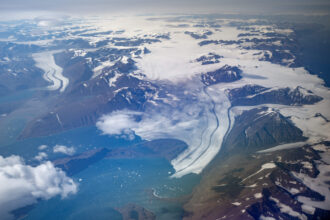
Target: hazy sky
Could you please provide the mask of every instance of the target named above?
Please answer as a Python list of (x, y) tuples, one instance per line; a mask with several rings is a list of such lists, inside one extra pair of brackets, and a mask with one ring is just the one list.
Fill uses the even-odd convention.
[(47, 11), (71, 13), (86, 13), (91, 14), (96, 13), (119, 12), (125, 12), (127, 11), (139, 13), (172, 12), (176, 13), (185, 12), (221, 12), (260, 13), (264, 14), (273, 13), (297, 13), (301, 12), (312, 13), (316, 13), (320, 12), (325, 13), (329, 12), (330, 0), (0, 0), (0, 11), (4, 12), (21, 11)]

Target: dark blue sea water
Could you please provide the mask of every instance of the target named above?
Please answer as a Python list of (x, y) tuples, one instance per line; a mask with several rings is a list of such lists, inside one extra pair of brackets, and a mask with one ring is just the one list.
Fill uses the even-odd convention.
[(304, 28), (297, 32), (297, 38), (298, 42), (301, 47), (301, 53), (299, 57), (305, 68), (306, 68), (313, 74), (317, 75), (324, 80), (327, 87), (330, 87), (330, 28), (328, 24), (321, 26), (315, 25), (309, 28)]
[(52, 147), (57, 144), (75, 148), (77, 153), (83, 152), (92, 149), (105, 147), (110, 149), (112, 148), (123, 147), (131, 145), (137, 143), (141, 141), (141, 139), (137, 137), (133, 141), (129, 141), (124, 139), (119, 139), (114, 137), (110, 137), (101, 133), (95, 126), (90, 127), (84, 127), (71, 130), (57, 134), (49, 136), (44, 137), (32, 138), (21, 140), (17, 140), (10, 144), (0, 147), (0, 153), (5, 156), (8, 156), (12, 154), (17, 154), (26, 158), (31, 158), (39, 152), (38, 147), (41, 145), (46, 145), (50, 147), (45, 150), (45, 152), (50, 154), (50, 159), (54, 159), (58, 157), (58, 155), (52, 155)]

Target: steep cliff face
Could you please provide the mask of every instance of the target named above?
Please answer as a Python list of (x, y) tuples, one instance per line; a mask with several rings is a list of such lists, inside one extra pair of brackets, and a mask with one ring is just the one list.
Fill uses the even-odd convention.
[(244, 112), (235, 118), (235, 123), (231, 131), (227, 137), (224, 143), (222, 151), (223, 153), (227, 153), (231, 151), (246, 152), (257, 150), (265, 149), (272, 146), (278, 145), (282, 143), (286, 143), (302, 141), (307, 140), (303, 136), (303, 132), (298, 128), (293, 125), (289, 120), (279, 113), (270, 108), (265, 107), (263, 108), (254, 109)]
[(122, 219), (125, 220), (154, 220), (156, 219), (156, 215), (151, 212), (143, 207), (139, 206), (135, 204), (127, 204), (126, 206), (118, 208), (117, 209), (122, 215)]
[(313, 104), (318, 102), (322, 100), (322, 97), (316, 95), (312, 92), (303, 88), (299, 86), (295, 88), (271, 88), (273, 89), (263, 87), (258, 85), (247, 85), (245, 86), (227, 91), (228, 96), (233, 106), (250, 106), (264, 104), (273, 104), (292, 105), (301, 106), (299, 105)]
[(18, 92), (33, 88), (45, 86), (48, 85), (42, 77), (42, 70), (35, 66), (35, 62), (31, 56), (31, 53), (34, 53), (40, 51), (40, 46), (35, 45), (21, 44), (10, 42), (1, 41), (0, 44), (0, 97), (3, 96), (10, 95), (11, 93)]
[(161, 98), (162, 90), (148, 81), (140, 80), (133, 76), (127, 74), (121, 73), (117, 70), (111, 70), (110, 72), (106, 72), (87, 82), (82, 82), (76, 85), (62, 97), (60, 97), (53, 110), (31, 121), (25, 128), (20, 137), (23, 138), (40, 136), (44, 136), (78, 127), (95, 125), (97, 119), (104, 114), (117, 110), (128, 109), (138, 111), (143, 111), (148, 101), (153, 99), (153, 96), (157, 93)]

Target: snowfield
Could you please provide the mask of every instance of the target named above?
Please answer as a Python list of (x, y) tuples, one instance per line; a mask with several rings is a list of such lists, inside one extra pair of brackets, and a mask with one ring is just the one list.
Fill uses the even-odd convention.
[[(268, 50), (250, 49), (245, 46), (254, 46), (254, 41), (239, 43), (240, 39), (246, 38), (250, 40), (257, 39), (271, 39), (271, 37), (262, 35), (268, 33), (282, 34), (287, 37), (293, 31), (289, 29), (282, 29), (274, 25), (254, 25), (252, 20), (243, 21), (248, 23), (259, 32), (252, 36), (247, 36), (251, 32), (247, 29), (240, 29), (231, 25), (232, 19), (218, 19), (217, 23), (222, 27), (207, 27), (203, 30), (197, 26), (189, 25), (177, 28), (181, 21), (172, 21), (170, 25), (166, 20), (161, 18), (153, 20), (142, 17), (135, 18), (134, 22), (128, 18), (116, 18), (116, 22), (109, 23), (108, 21), (97, 22), (97, 19), (90, 22), (104, 32), (112, 23), (115, 30), (126, 30), (117, 36), (135, 39), (141, 36), (157, 36), (166, 33), (171, 37), (146, 45), (150, 53), (140, 55), (133, 58), (138, 68), (133, 74), (143, 74), (144, 78), (156, 84), (168, 83), (179, 86), (194, 84), (194, 87), (186, 86), (187, 96), (198, 93), (198, 101), (191, 103), (187, 103), (183, 100), (178, 101), (184, 106), (181, 110), (169, 109), (158, 102), (155, 96), (152, 102), (156, 109), (147, 109), (144, 115), (142, 112), (142, 121), (136, 122), (133, 117), (129, 116), (125, 127), (120, 130), (124, 133), (134, 133), (144, 139), (150, 140), (160, 138), (176, 138), (186, 142), (190, 147), (171, 162), (176, 172), (172, 177), (180, 177), (190, 173), (200, 173), (219, 151), (225, 136), (233, 126), (236, 114), (246, 109), (264, 106), (272, 107), (286, 117), (290, 117), (293, 123), (303, 131), (303, 135), (309, 138), (305, 143), (313, 143), (330, 139), (330, 124), (321, 117), (315, 117), (315, 113), (320, 113), (326, 118), (330, 118), (330, 90), (323, 86), (323, 81), (315, 75), (312, 75), (302, 67), (288, 67), (294, 60), (283, 60), (282, 64), (273, 63), (265, 60), (266, 56), (273, 57), (272, 52)], [(224, 91), (229, 89), (238, 88), (249, 84), (254, 84), (272, 89), (288, 87), (293, 89), (299, 86), (303, 87), (302, 94), (309, 90), (316, 95), (321, 96), (323, 100), (313, 105), (297, 106), (290, 106), (270, 104), (258, 106), (235, 106), (233, 109)], [(238, 67), (242, 70), (242, 79), (229, 83), (220, 83), (206, 88), (200, 81), (201, 74), (216, 70), (226, 65)], [(114, 115), (110, 114), (101, 119), (97, 125), (103, 132), (112, 135), (117, 135), (108, 131), (106, 123), (112, 124)], [(202, 65), (197, 59), (211, 53), (220, 56), (219, 62), (214, 62), (208, 65)], [(197, 39), (184, 32), (202, 34), (207, 31), (213, 32), (206, 39), (214, 42), (201, 45), (200, 42), (205, 39)], [(294, 144), (282, 145), (271, 150), (283, 149), (303, 146), (304, 142)], [(281, 41), (277, 41), (266, 43), (276, 47), (281, 46)], [(131, 115), (126, 111), (120, 111), (115, 114)], [(220, 41), (232, 41), (229, 43), (216, 43)], [(103, 66), (96, 68), (97, 72)], [(177, 101), (169, 100), (169, 103)], [(284, 50), (289, 54), (289, 50)]]

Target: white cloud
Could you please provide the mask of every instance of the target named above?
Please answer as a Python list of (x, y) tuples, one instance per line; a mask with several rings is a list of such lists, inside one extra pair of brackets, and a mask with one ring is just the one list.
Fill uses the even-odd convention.
[[(189, 173), (200, 173), (205, 166), (212, 160), (220, 148), (223, 137), (229, 125), (228, 121), (227, 110), (229, 107), (229, 103), (221, 88), (208, 89), (208, 96), (204, 91), (196, 97), (195, 101), (180, 101), (180, 107), (174, 108), (165, 106), (160, 103), (155, 107), (149, 109), (144, 113), (135, 112), (126, 110), (118, 111), (102, 116), (96, 125), (105, 134), (122, 136), (130, 133), (134, 133), (142, 138), (146, 140), (151, 140), (165, 138), (173, 138), (181, 140), (188, 144), (188, 149), (180, 154), (171, 162), (176, 172), (173, 176), (180, 177)], [(221, 124), (217, 126), (217, 118), (221, 120)], [(212, 101), (215, 103), (214, 110)]]
[(37, 148), (40, 150), (44, 150), (48, 148), (48, 146), (46, 145), (41, 145)]
[[(238, 44), (220, 45), (210, 44), (202, 46), (198, 45), (199, 41), (183, 33), (184, 30), (193, 31), (200, 28), (188, 27), (174, 30), (161, 21), (150, 22), (143, 26), (144, 33), (160, 33), (165, 31), (170, 33), (171, 39), (147, 45), (151, 53), (141, 55), (142, 59), (136, 59), (137, 73), (143, 73), (147, 79), (157, 83), (171, 83), (177, 85), (177, 90), (188, 91), (185, 95), (180, 97), (180, 94), (171, 94), (178, 97), (181, 101), (169, 107), (161, 103), (160, 99), (154, 99), (156, 105), (142, 113), (120, 111), (101, 117), (96, 126), (106, 134), (115, 135), (126, 137), (135, 134), (144, 139), (150, 140), (160, 138), (174, 138), (182, 140), (188, 144), (188, 149), (171, 161), (176, 173), (173, 175), (178, 177), (190, 173), (200, 173), (205, 166), (209, 163), (220, 150), (223, 138), (226, 132), (234, 124), (234, 117), (229, 120), (227, 111), (230, 107), (230, 103), (224, 91), (228, 89), (238, 88), (248, 84), (256, 84), (266, 87), (272, 88), (289, 87), (294, 88), (301, 86), (324, 98), (322, 102), (313, 105), (300, 107), (296, 106), (271, 105), (282, 114), (291, 118), (295, 125), (301, 129), (311, 142), (323, 140), (328, 140), (329, 126), (322, 118), (314, 118), (315, 113), (322, 113), (326, 118), (330, 118), (329, 106), (330, 95), (329, 90), (322, 85), (323, 81), (315, 75), (311, 75), (303, 68), (292, 68), (262, 60), (266, 54), (272, 53), (268, 50), (246, 49)], [(203, 91), (203, 86), (199, 79), (201, 73), (215, 70), (225, 65), (238, 66), (243, 71), (241, 80), (231, 83), (224, 83), (208, 87), (207, 92)], [(231, 20), (217, 20), (221, 26), (220, 31), (210, 28), (214, 33), (207, 39), (212, 40), (237, 40), (240, 33), (252, 33), (247, 30), (242, 30), (235, 27), (230, 27)], [(198, 58), (211, 52), (222, 56), (219, 63), (208, 65), (203, 65), (194, 61)], [(263, 33), (291, 33), (290, 29), (280, 29), (273, 25), (254, 25), (252, 20), (251, 25)], [(133, 23), (115, 22), (124, 26), (126, 37), (131, 37), (135, 35), (136, 19)], [(188, 84), (194, 84), (193, 88), (189, 88)], [(249, 42), (247, 48), (255, 43)], [(103, 22), (97, 25), (105, 26)], [(258, 36), (259, 39), (265, 36)], [(193, 95), (195, 99), (190, 99)], [(157, 29), (161, 26), (162, 30)]]
[(24, 160), (21, 157), (17, 156), (4, 157), (0, 156), (0, 213), (1, 219), (14, 219), (10, 212), (19, 208), (36, 203), (38, 199), (49, 199), (55, 196), (59, 195), (63, 198), (67, 197), (69, 194), (73, 194), (77, 192), (77, 184), (61, 170), (59, 168), (55, 168), (53, 164), (49, 161), (43, 163), (35, 167), (30, 166), (25, 164)]
[(69, 155), (73, 155), (75, 152), (76, 151), (74, 147), (69, 147), (62, 145), (55, 145), (53, 149), (53, 152), (56, 153), (61, 153)]
[(99, 120), (96, 125), (99, 129), (103, 131), (104, 134), (115, 135), (119, 135), (124, 138), (129, 139), (134, 139), (134, 134), (133, 129), (135, 129), (138, 125), (138, 124), (135, 120), (134, 116), (140, 115), (140, 113), (131, 111), (124, 110), (126, 111), (117, 111), (110, 113), (112, 114), (102, 116)]
[[(156, 113), (144, 114), (137, 112), (125, 110), (113, 112), (107, 115), (102, 116), (96, 124), (99, 129), (105, 134), (113, 135), (124, 136), (135, 133), (145, 139), (150, 140), (157, 138), (167, 137), (173, 133), (177, 133), (181, 130), (191, 129), (198, 121), (191, 118), (190, 119), (186, 116), (183, 115), (186, 113), (175, 112), (171, 112), (171, 115), (165, 111)], [(141, 117), (139, 121), (134, 117), (139, 116)]]
[(34, 157), (36, 160), (41, 161), (47, 158), (49, 156), (44, 152), (39, 152), (37, 156)]

